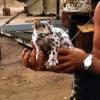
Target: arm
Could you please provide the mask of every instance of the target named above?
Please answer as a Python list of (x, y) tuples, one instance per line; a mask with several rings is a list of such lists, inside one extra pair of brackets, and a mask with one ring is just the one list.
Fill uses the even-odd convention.
[(93, 61), (92, 70), (93, 72), (98, 73), (100, 74), (100, 2), (99, 2), (95, 10), (94, 17), (94, 34), (93, 47)]
[[(59, 63), (58, 65), (54, 67), (53, 71), (60, 72), (72, 73), (76, 71), (82, 71), (83, 69), (83, 61), (87, 56), (88, 54), (84, 51), (80, 49), (76, 48), (59, 48), (58, 51), (58, 55), (59, 53), (58, 58)], [(100, 38), (100, 11), (99, 13), (100, 9), (100, 2), (99, 2), (95, 10), (94, 19), (94, 31), (95, 29), (94, 33), (93, 48), (93, 62), (91, 68), (91, 70), (93, 73), (100, 74), (100, 42), (99, 44)], [(23, 59), (24, 65), (28, 65), (29, 67), (29, 54), (25, 53), (23, 55)], [(43, 68), (44, 60), (44, 56), (43, 52), (41, 57), (40, 55), (40, 60)], [(30, 54), (34, 56), (33, 59), (33, 60), (30, 61), (33, 62), (37, 63), (36, 62), (34, 54), (35, 56), (35, 52), (32, 52), (34, 53)], [(34, 67), (34, 63), (33, 64), (32, 66)], [(36, 66), (38, 66), (37, 64)], [(39, 65), (39, 62), (38, 63)], [(40, 69), (41, 71), (41, 68)]]
[[(56, 71), (67, 72), (67, 73), (69, 72), (82, 71), (83, 69), (83, 62), (85, 58), (86, 58), (88, 54), (82, 50), (78, 49), (79, 48), (71, 49), (59, 48), (61, 49), (58, 49), (59, 54), (60, 54), (58, 58), (60, 63), (56, 66), (55, 66), (54, 70)], [(93, 56), (93, 60), (92, 65), (90, 69), (93, 73), (100, 74), (100, 2), (99, 2), (95, 10), (94, 17), (94, 32), (93, 47), (93, 52), (92, 50)]]

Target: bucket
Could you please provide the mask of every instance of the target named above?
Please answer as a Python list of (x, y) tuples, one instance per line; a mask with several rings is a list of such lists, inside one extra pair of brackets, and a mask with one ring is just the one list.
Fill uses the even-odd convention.
[[(70, 16), (70, 20), (69, 33), (70, 38), (72, 39), (76, 34), (79, 30), (78, 31), (77, 25), (83, 25), (87, 23), (90, 19), (90, 16), (85, 14), (74, 14)], [(71, 42), (75, 45), (75, 40), (76, 38)]]
[(90, 20), (90, 16), (85, 14), (73, 14), (75, 15), (71, 15), (70, 18), (71, 22), (77, 25), (81, 25), (85, 24)]
[(3, 8), (3, 15), (6, 16), (10, 16), (11, 15), (10, 8)]
[(64, 28), (68, 28), (70, 24), (70, 16), (71, 14), (72, 13), (68, 12), (63, 11), (61, 17), (61, 21)]
[(90, 53), (92, 51), (93, 45), (93, 33), (95, 32), (89, 32), (83, 33), (81, 32), (76, 38), (75, 45), (76, 47), (82, 49), (88, 53)]

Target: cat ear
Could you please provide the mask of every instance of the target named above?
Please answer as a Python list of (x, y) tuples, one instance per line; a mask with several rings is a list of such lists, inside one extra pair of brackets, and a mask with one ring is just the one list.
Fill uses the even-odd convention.
[(57, 18), (52, 18), (47, 22), (51, 25), (53, 25), (56, 19)]
[(40, 19), (35, 19), (31, 22), (36, 26), (40, 25)]

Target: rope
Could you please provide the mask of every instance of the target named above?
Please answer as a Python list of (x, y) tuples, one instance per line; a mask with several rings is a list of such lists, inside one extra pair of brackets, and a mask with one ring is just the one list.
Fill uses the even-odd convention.
[[(80, 30), (75, 34), (77, 35), (74, 35), (71, 39), (72, 42), (81, 32), (81, 30)], [(83, 28), (86, 24), (87, 25), (92, 21), (93, 17), (83, 26)]]

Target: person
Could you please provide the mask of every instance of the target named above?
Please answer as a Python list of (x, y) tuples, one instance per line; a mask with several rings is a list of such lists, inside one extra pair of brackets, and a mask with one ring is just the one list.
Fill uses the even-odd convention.
[[(53, 15), (57, 14), (56, 13), (56, 5), (55, 7), (56, 3), (56, 0), (55, 1), (53, 0), (47, 0), (49, 1), (45, 0), (18, 0), (18, 1), (22, 1), (25, 2), (26, 1), (26, 7), (27, 7), (29, 12), (34, 15), (41, 15), (42, 16), (54, 14)], [(31, 8), (30, 6), (31, 4)], [(52, 9), (51, 7), (52, 5)]]
[[(75, 85), (76, 83), (75, 89), (76, 93), (75, 96), (76, 100), (100, 100), (100, 42), (99, 44), (100, 36), (100, 1), (96, 6), (93, 19), (94, 21), (94, 30), (93, 45), (93, 49), (91, 53), (92, 54), (87, 54), (84, 50), (76, 48), (58, 48), (58, 58), (59, 64), (56, 65), (52, 70), (52, 71), (56, 72), (73, 73), (75, 74)], [(45, 61), (45, 57), (44, 52), (41, 51), (39, 58), (38, 57), (37, 62), (35, 56), (36, 54), (35, 49), (33, 49), (32, 53), (30, 54), (27, 49), (24, 49), (22, 52), (22, 58), (23, 62), (26, 67), (29, 67), (36, 70), (46, 70), (43, 67)], [(34, 46), (32, 47), (34, 48)]]

